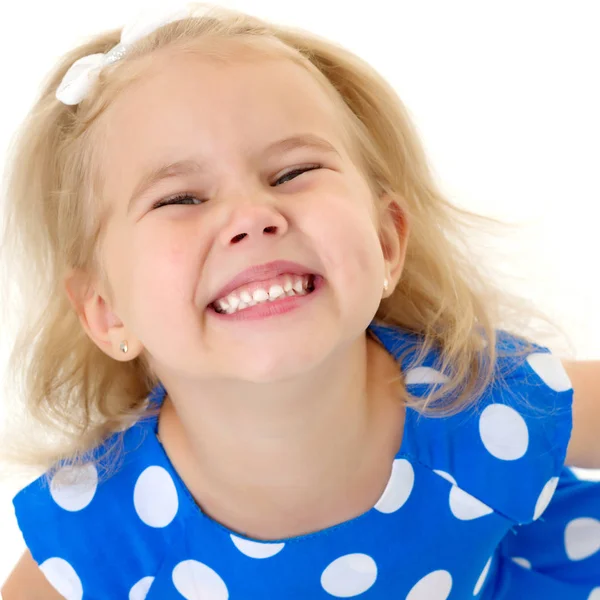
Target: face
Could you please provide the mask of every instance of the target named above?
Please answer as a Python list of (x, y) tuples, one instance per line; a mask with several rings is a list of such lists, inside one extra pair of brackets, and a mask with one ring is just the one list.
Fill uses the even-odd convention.
[[(115, 295), (112, 310), (125, 327), (125, 339), (138, 339), (159, 377), (182, 377), (188, 380), (233, 379), (255, 382), (277, 381), (306, 373), (363, 335), (381, 300), (386, 265), (375, 225), (374, 199), (343, 143), (341, 116), (329, 97), (302, 67), (284, 59), (241, 61), (227, 66), (191, 55), (168, 58), (168, 66), (156, 59), (145, 77), (128, 87), (103, 116), (103, 182), (112, 214), (107, 225), (103, 259)], [(219, 314), (212, 303), (230, 289), (232, 280), (244, 270), (276, 261), (293, 261), (316, 289), (309, 294), (282, 298), (229, 314)], [(176, 171), (140, 191), (140, 182), (155, 168), (186, 160), (199, 165), (190, 171)], [(250, 294), (260, 288), (285, 287), (286, 273), (296, 269), (284, 265), (282, 276), (272, 279), (278, 271), (255, 275)], [(276, 142), (299, 135), (322, 139), (333, 148), (285, 145), (269, 149)], [(243, 286), (235, 294), (243, 303)]]

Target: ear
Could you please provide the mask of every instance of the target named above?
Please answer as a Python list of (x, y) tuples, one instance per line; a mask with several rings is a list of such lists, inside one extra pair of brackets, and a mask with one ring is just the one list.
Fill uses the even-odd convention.
[[(127, 329), (116, 314), (112, 311), (106, 295), (99, 284), (92, 281), (89, 275), (79, 270), (71, 269), (64, 278), (64, 284), (66, 293), (85, 331), (92, 341), (104, 352), (109, 356), (119, 361), (127, 361), (137, 357), (141, 352), (143, 348), (140, 342)], [(125, 354), (119, 347), (124, 340), (127, 344), (127, 351)]]
[(382, 200), (386, 205), (381, 218), (381, 244), (384, 257), (386, 264), (386, 270), (388, 274), (389, 286), (388, 290), (384, 297), (391, 295), (401, 276), (405, 261), (408, 243), (409, 233), (409, 225), (406, 213), (397, 201), (385, 194)]

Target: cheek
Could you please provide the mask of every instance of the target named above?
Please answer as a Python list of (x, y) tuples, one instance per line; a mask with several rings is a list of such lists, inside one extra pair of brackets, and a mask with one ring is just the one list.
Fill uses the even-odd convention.
[(139, 235), (132, 246), (128, 269), (131, 293), (137, 310), (147, 305), (153, 313), (153, 317), (174, 318), (172, 313), (179, 314), (193, 296), (193, 287), (197, 281), (200, 270), (198, 263), (199, 249), (193, 248), (187, 236), (157, 232)]
[(200, 240), (204, 237), (200, 231), (194, 231), (192, 224), (194, 219), (189, 219), (188, 224), (181, 221), (177, 223), (157, 223), (155, 227), (149, 227), (139, 235), (135, 242), (134, 250), (137, 263), (151, 271), (160, 269), (160, 275), (169, 279), (176, 278), (179, 273), (189, 267), (190, 263), (202, 254)]
[(332, 196), (326, 201), (322, 203), (319, 218), (314, 221), (312, 230), (318, 236), (325, 266), (333, 272), (346, 273), (364, 276), (375, 270), (375, 275), (380, 270), (383, 256), (373, 218), (372, 209), (368, 203), (369, 199), (350, 194)]

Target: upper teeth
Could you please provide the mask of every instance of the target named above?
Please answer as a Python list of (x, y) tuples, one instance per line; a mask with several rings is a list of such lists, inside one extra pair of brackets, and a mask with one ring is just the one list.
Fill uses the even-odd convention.
[(234, 292), (223, 298), (216, 300), (214, 304), (218, 311), (230, 314), (260, 303), (276, 300), (281, 297), (306, 294), (310, 276), (306, 275), (301, 277), (288, 275), (283, 278), (282, 285), (278, 284), (272, 285), (267, 288), (257, 288), (251, 293), (245, 289)]

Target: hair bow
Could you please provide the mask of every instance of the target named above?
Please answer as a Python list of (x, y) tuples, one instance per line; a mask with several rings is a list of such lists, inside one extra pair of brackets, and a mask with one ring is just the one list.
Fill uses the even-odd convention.
[(81, 58), (74, 62), (63, 78), (56, 92), (56, 98), (67, 105), (75, 105), (83, 100), (97, 79), (102, 68), (121, 59), (126, 53), (129, 47), (138, 40), (148, 35), (160, 27), (169, 23), (189, 17), (192, 13), (191, 9), (187, 6), (173, 10), (140, 14), (132, 23), (124, 27), (121, 34), (120, 42), (108, 52), (89, 55)]

